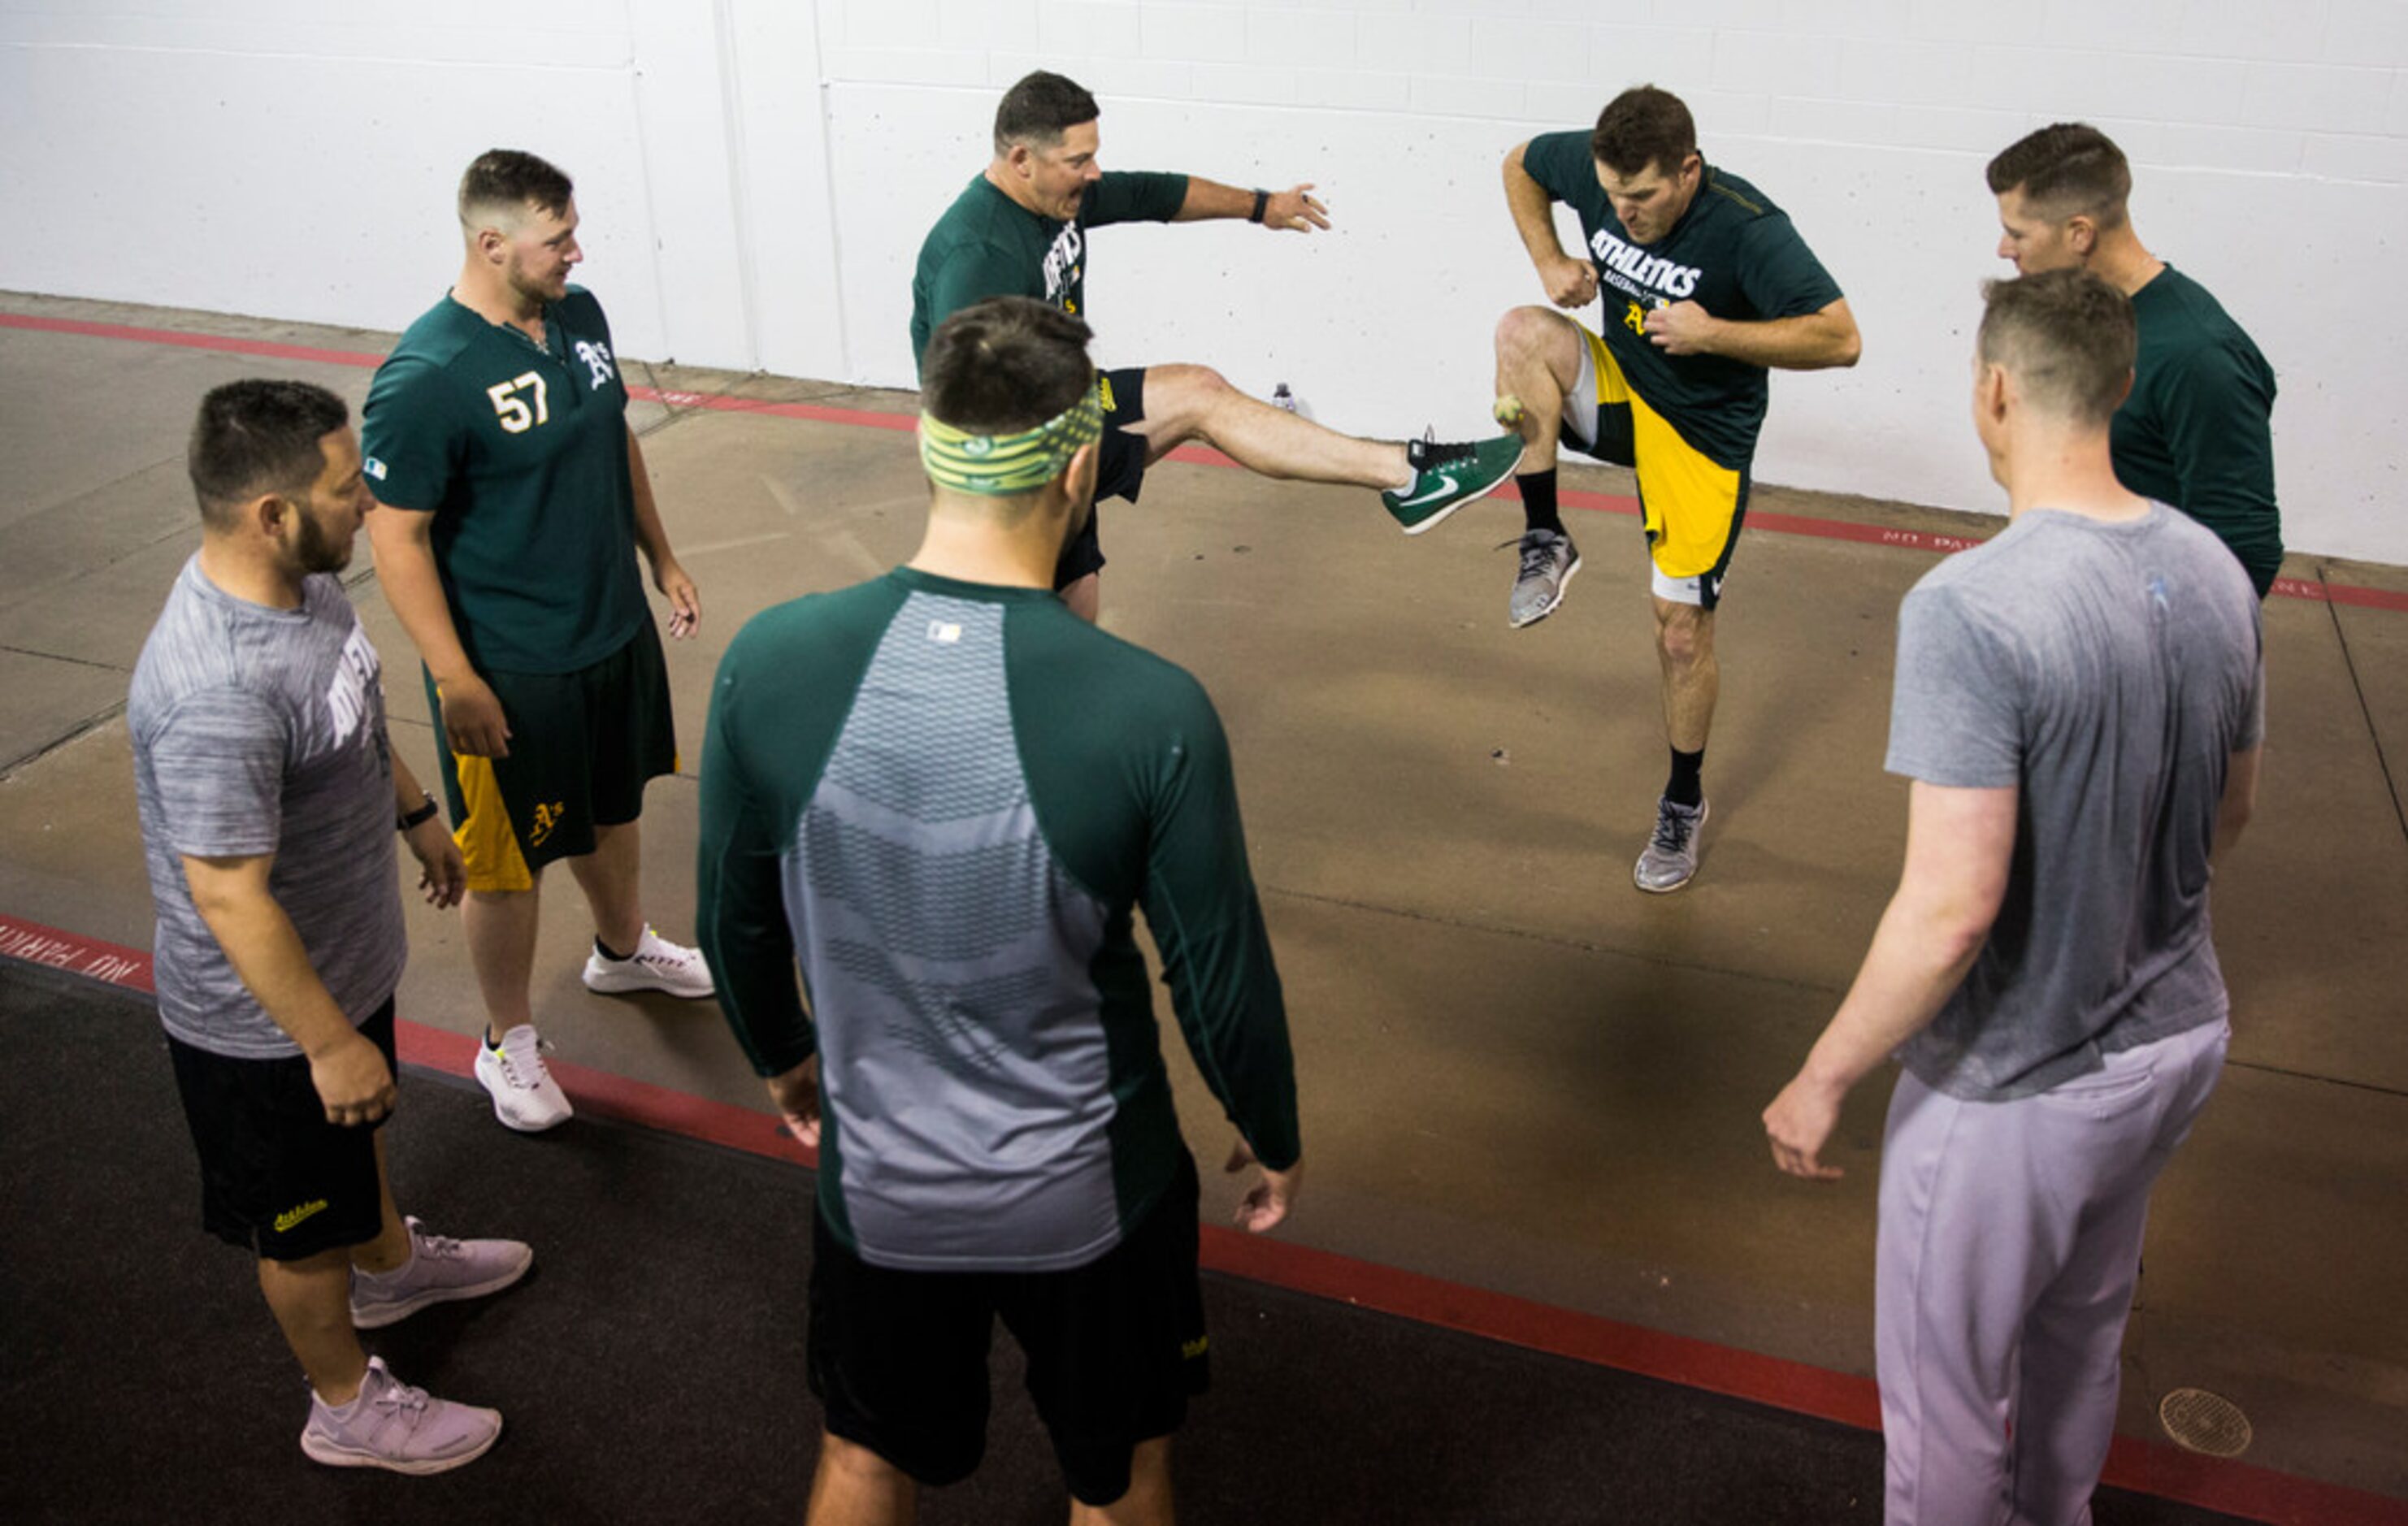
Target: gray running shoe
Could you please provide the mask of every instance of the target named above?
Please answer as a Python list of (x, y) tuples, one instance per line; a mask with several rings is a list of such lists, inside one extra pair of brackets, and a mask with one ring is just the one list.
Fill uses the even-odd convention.
[(1528, 530), (1519, 539), (1519, 568), (1509, 604), (1509, 624), (1517, 629), (1544, 619), (1559, 605), (1572, 578), (1583, 564), (1575, 544), (1567, 534), (1540, 528)]
[(1695, 807), (1682, 806), (1659, 797), (1656, 823), (1650, 842), (1635, 864), (1634, 882), (1642, 891), (1660, 893), (1674, 891), (1686, 884), (1697, 871), (1698, 856), (1698, 837), (1709, 811), (1704, 799)]
[(1409, 487), (1382, 492), (1382, 502), (1407, 535), (1419, 535), (1434, 527), (1458, 508), (1491, 492), (1512, 476), (1523, 454), (1524, 443), (1518, 435), (1506, 435), (1477, 442), (1440, 442), (1426, 438), (1407, 444), (1408, 459), (1416, 475)]
[(495, 1239), (464, 1241), (428, 1234), (414, 1215), (405, 1219), (413, 1255), (408, 1262), (385, 1274), (353, 1273), (350, 1307), (355, 1329), (381, 1329), (436, 1303), (471, 1299), (499, 1291), (519, 1280), (532, 1265), (533, 1249), (522, 1242)]
[(348, 1405), (331, 1407), (313, 1392), (311, 1414), (301, 1438), (301, 1448), (310, 1459), (329, 1466), (380, 1468), (419, 1476), (456, 1468), (484, 1454), (498, 1436), (503, 1418), (495, 1410), (439, 1401), (391, 1376), (380, 1358), (371, 1358), (359, 1394)]

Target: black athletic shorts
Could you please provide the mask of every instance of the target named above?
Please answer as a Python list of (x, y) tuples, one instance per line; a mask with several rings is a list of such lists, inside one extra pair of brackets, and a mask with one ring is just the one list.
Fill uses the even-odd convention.
[[(264, 1259), (289, 1262), (371, 1242), (382, 1231), (381, 1205), (374, 1149), (375, 1125), (329, 1124), (306, 1056), (265, 1060), (230, 1058), (199, 1049), (169, 1034), (167, 1040), (178, 1087), (201, 1165), (203, 1226), (207, 1231)], [(357, 1030), (380, 1048), (390, 1070), (395, 1066), (394, 1005), (391, 997)]]
[[(1139, 498), (1146, 467), (1149, 443), (1144, 436), (1125, 432), (1125, 426), (1144, 420), (1144, 368), (1128, 368), (1102, 372), (1101, 385), (1105, 429), (1100, 443), (1096, 498), (1098, 506), (1105, 498), (1119, 497), (1133, 503)], [(1097, 513), (1091, 511), (1084, 526), (1067, 542), (1057, 563), (1054, 584), (1057, 591), (1105, 565), (1097, 535)]]
[[(623, 647), (587, 668), (563, 674), (480, 673), (502, 705), (510, 731), (509, 756), (492, 759), (451, 752), (443, 753), (443, 779), (455, 837), (464, 853), (469, 889), (487, 892), (532, 890), (536, 871), (551, 861), (594, 852), (595, 829), (637, 820), (648, 779), (676, 772), (677, 752), (665, 662), (657, 631), (649, 616)], [(427, 698), (440, 736), (442, 726), (439, 694), (430, 674), (426, 678)]]
[(1189, 1400), (1209, 1385), (1209, 1358), (1197, 1273), (1197, 1179), (1184, 1149), (1174, 1186), (1115, 1248), (1082, 1268), (1051, 1273), (940, 1273), (894, 1270), (862, 1262), (817, 1217), (810, 1293), (808, 1371), (810, 1390), (824, 1401), (829, 1432), (870, 1449), (923, 1484), (941, 1487), (970, 1476), (982, 1457), (989, 1406), (987, 1359), (993, 1323), (999, 1317), (1026, 1355), (1026, 1385), (1050, 1434), (1071, 1494), (1092, 1506), (1111, 1504), (1128, 1491), (1135, 1446), (1178, 1429)]

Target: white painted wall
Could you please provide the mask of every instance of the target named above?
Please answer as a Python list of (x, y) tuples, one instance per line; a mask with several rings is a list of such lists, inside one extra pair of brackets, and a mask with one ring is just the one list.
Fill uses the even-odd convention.
[(2388, 0), (1363, 0), (1318, 5), (1095, 0), (570, 0), (538, 12), (452, 0), (393, 8), (308, 0), (0, 0), (0, 287), (394, 328), (439, 292), (458, 258), (448, 202), (460, 165), (494, 143), (539, 150), (578, 178), (593, 284), (632, 356), (909, 386), (909, 276), (924, 228), (981, 164), (999, 88), (1038, 65), (1070, 73), (1102, 96), (1107, 164), (1190, 170), (1240, 185), (1316, 181), (1339, 225), (1309, 239), (1234, 225), (1109, 228), (1097, 236), (1089, 295), (1106, 360), (1208, 362), (1257, 392), (1286, 379), (1328, 422), (1368, 433), (1475, 430), (1489, 396), (1487, 334), (1499, 310), (1540, 297), (1496, 190), (1501, 152), (1532, 132), (1585, 125), (1622, 85), (1651, 78), (1691, 101), (1710, 155), (1783, 203), (1850, 295), (1868, 342), (1856, 371), (1780, 378), (1757, 468), (1760, 479), (1968, 508), (1998, 507), (1961, 416), (1965, 347), (1996, 234), (1982, 163), (2030, 125), (2078, 115), (2106, 126), (2137, 163), (2136, 222), (2150, 246), (2206, 282), (2256, 336), (2283, 378), (2275, 430), (2287, 536), (2295, 549), (2408, 563), (2406, 320), (2391, 293), (2408, 230), (2408, 2)]

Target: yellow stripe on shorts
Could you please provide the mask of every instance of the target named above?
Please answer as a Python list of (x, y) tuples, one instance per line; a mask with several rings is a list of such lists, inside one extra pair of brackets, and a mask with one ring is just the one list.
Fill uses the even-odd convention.
[(1582, 333), (1591, 350), (1600, 406), (1627, 406), (1631, 414), (1634, 455), (1644, 521), (1655, 564), (1669, 579), (1708, 575), (1721, 562), (1730, 539), (1739, 502), (1742, 473), (1716, 464), (1691, 446), (1673, 426), (1630, 389), (1604, 339), (1583, 327)]
[(490, 758), (456, 753), (452, 754), (466, 816), (452, 834), (466, 860), (467, 885), (471, 891), (493, 892), (529, 891), (537, 884), (523, 856)]

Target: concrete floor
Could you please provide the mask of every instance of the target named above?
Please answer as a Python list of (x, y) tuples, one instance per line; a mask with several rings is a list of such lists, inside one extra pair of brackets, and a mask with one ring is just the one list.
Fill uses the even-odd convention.
[[(1706, 775), (1714, 809), (1698, 881), (1674, 897), (1639, 895), (1627, 880), (1664, 768), (1641, 551), (1628, 517), (1573, 514), (1587, 565), (1561, 613), (1518, 634), (1503, 623), (1514, 506), (1480, 505), (1428, 537), (1400, 538), (1368, 496), (1173, 462), (1156, 469), (1140, 507), (1106, 507), (1105, 624), (1195, 670), (1216, 696), (1235, 744), (1254, 863), (1286, 980), (1301, 1077), (1310, 1189), (1285, 1237), (1375, 1262), (1846, 1373), (1870, 1372), (1873, 1192), (1885, 1080), (1858, 1090), (1835, 1152), (1847, 1178), (1819, 1191), (1773, 1172), (1756, 1119), (1833, 1009), (1893, 885), (1903, 840), (1905, 785), (1881, 773), (1896, 605), (1934, 552), (1755, 528), (1739, 556), (1721, 628), (1726, 692)], [(2261, 815), (2217, 889), (2219, 944), (2234, 994), (2236, 1039), (2222, 1091), (2157, 1192), (2142, 1305), (2128, 1339), (2124, 1430), (2154, 1438), (2163, 1392), (2201, 1386), (2239, 1403), (2257, 1428), (2248, 1462), (2408, 1499), (2408, 836), (2383, 759), (2408, 761), (2408, 610), (2277, 596), (2268, 606), (2271, 746)], [(337, 352), (316, 361), (0, 326), (0, 912), (144, 948), (150, 927), (120, 708), (132, 663), (196, 531), (180, 453), (199, 393), (238, 375), (303, 376), (359, 401), (391, 335), (27, 296), (0, 296), (0, 314), (128, 325)], [(681, 737), (696, 747), (715, 659), (745, 617), (774, 601), (874, 575), (914, 546), (924, 491), (907, 434), (855, 422), (701, 406), (703, 396), (900, 414), (909, 395), (631, 364), (630, 376), (673, 395), (638, 412), (667, 526), (704, 598), (703, 634), (669, 652)], [(752, 1107), (765, 1099), (710, 1005), (591, 997), (578, 985), (582, 906), (564, 881), (549, 902), (537, 1005), (547, 1034), (575, 1062)], [(466, 1033), (480, 1024), (456, 920), (414, 906), (404, 1016)], [(695, 798), (690, 772), (654, 785), (646, 817), (651, 915), (673, 935), (689, 935)], [(380, 597), (362, 545), (352, 593), (387, 662), (395, 743), (424, 775), (435, 762), (408, 643)], [(1760, 488), (1756, 510), (1939, 534), (1987, 534), (1991, 521)], [(1199, 1158), (1218, 1159), (1228, 1132), (1181, 1057), (1181, 1105)], [(2288, 575), (2401, 593), (2408, 571), (2294, 558)], [(1627, 476), (1582, 469), (1566, 486), (1627, 495)], [(496, 1130), (495, 1168), (532, 1167)]]

